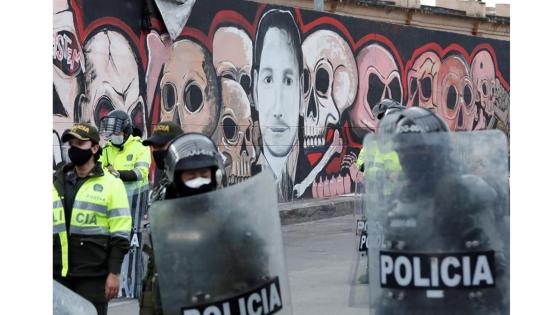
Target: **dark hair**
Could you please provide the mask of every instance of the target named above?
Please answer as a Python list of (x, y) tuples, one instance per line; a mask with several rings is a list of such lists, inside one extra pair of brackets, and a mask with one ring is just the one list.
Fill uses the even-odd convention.
[(303, 72), (303, 55), (301, 47), (301, 38), (300, 33), (294, 18), (290, 11), (276, 9), (272, 9), (263, 14), (259, 22), (257, 30), (253, 57), (254, 55), (253, 69), (258, 71), (260, 67), (261, 54), (262, 52), (265, 36), (269, 29), (276, 28), (285, 31), (292, 44), (297, 61), (300, 76)]

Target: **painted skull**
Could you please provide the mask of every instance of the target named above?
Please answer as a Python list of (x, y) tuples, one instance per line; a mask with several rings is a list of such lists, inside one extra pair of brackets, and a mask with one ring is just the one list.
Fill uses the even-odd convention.
[(232, 79), (238, 82), (242, 87), (245, 93), (249, 95), (251, 84), (251, 73), (253, 54), (253, 49), (252, 42), (247, 33), (236, 27), (221, 27), (215, 33), (213, 39), (213, 60), (216, 73), (218, 77)]
[(221, 97), (216, 75), (210, 54), (200, 45), (192, 41), (184, 39), (173, 43), (171, 56), (164, 66), (162, 78), (160, 82), (161, 100), (161, 120), (171, 120), (180, 125), (185, 132), (199, 132), (211, 137), (216, 128), (221, 104)]
[(94, 34), (84, 45), (84, 51), (86, 63), (85, 94), (80, 101), (81, 109), (80, 121), (93, 122), (99, 128), (101, 118), (107, 116), (109, 112), (116, 109), (125, 111), (131, 118), (134, 125), (146, 135), (146, 110), (144, 100), (140, 88), (140, 82), (143, 82), (138, 61), (129, 43), (124, 36), (117, 32), (104, 29)]
[(475, 89), (475, 102), (480, 103), (480, 105), (488, 115), (494, 115), (494, 106), (496, 99), (495, 91), (496, 89), (496, 80), (495, 67), (493, 59), (489, 52), (484, 49), (476, 54), (471, 64), (471, 67), (473, 82)]
[(341, 113), (353, 103), (356, 93), (358, 83), (357, 70), (353, 55), (349, 46), (340, 35), (328, 30), (320, 30), (313, 33), (306, 38), (302, 45), (304, 64), (304, 93), (305, 105), (301, 114), (304, 118), (304, 141), (303, 145), (305, 152), (324, 151), (327, 143), (327, 129), (328, 125), (335, 126), (339, 125)]
[(383, 99), (387, 98), (395, 100), (402, 104), (403, 92), (400, 73), (394, 58), (390, 52), (379, 44), (372, 44), (362, 49), (358, 55), (357, 59), (359, 74), (359, 86), (357, 99), (351, 113), (352, 129), (357, 136), (362, 136), (371, 131), (375, 132), (378, 124), (378, 120), (373, 113), (373, 107)]
[(226, 158), (226, 166), (225, 170), (228, 178), (228, 184), (235, 184), (244, 180), (251, 176), (251, 165), (256, 159), (256, 153), (253, 144), (253, 122), (251, 116), (250, 103), (242, 87), (236, 81), (228, 79), (221, 79), (222, 96), (223, 104), (222, 113), (213, 138), (223, 156)]
[(438, 114), (443, 117), (452, 131), (468, 131), (472, 130), (476, 114), (476, 110), (474, 102), (474, 86), (469, 72), (469, 68), (464, 59), (458, 56), (449, 56), (443, 60), (438, 76), (437, 82), (436, 101), (438, 108)]
[(429, 51), (420, 55), (414, 62), (407, 75), (408, 93), (408, 100), (406, 105), (409, 107), (414, 106), (418, 106), (429, 109), (435, 109), (434, 98), (435, 85), (437, 80), (437, 75), (441, 65), (441, 60), (436, 53)]

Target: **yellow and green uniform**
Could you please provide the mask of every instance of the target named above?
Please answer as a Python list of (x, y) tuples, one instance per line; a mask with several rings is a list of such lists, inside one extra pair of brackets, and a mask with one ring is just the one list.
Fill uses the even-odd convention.
[[(53, 234), (58, 234), (59, 242), (54, 243), (54, 275), (59, 276), (105, 276), (110, 272), (116, 274), (120, 273), (122, 261), (129, 248), (129, 240), (132, 222), (126, 190), (121, 180), (102, 169), (100, 164), (97, 164), (80, 185), (76, 193), (71, 209), (64, 209), (65, 185), (72, 185), (72, 177), (75, 177), (74, 167), (70, 164), (55, 173), (53, 195), (53, 205), (54, 227)], [(71, 213), (69, 222), (66, 213)], [(61, 250), (56, 250), (59, 243)]]
[(53, 192), (53, 273), (66, 278), (68, 271), (68, 234), (66, 230), (66, 226), (64, 210), (60, 197), (54, 186), (52, 187)]
[(151, 162), (151, 155), (149, 147), (143, 145), (141, 137), (132, 136), (131, 134), (122, 146), (123, 147), (118, 147), (109, 142), (104, 146), (99, 160), (105, 168), (110, 164), (115, 170), (122, 171), (133, 171), (136, 175), (137, 181), (124, 181), (126, 189), (129, 195), (148, 189), (149, 177), (149, 170)]
[[(399, 160), (398, 154), (394, 151), (382, 152), (376, 143), (372, 147), (370, 152), (366, 152), (366, 147), (363, 146), (356, 161), (357, 168), (360, 169), (364, 164), (364, 177), (373, 179), (374, 178), (380, 179), (382, 174), (379, 174), (380, 170), (384, 172), (383, 177), (383, 194), (387, 196), (393, 193), (396, 188), (395, 184), (397, 180), (397, 176), (401, 173), (402, 169)], [(373, 163), (366, 163), (367, 157), (373, 157)]]

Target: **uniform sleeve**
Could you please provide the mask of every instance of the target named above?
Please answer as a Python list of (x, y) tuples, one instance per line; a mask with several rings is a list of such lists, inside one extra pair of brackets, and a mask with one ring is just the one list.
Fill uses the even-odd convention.
[(359, 154), (359, 155), (356, 161), (356, 165), (358, 169), (359, 170), (363, 172), (364, 168), (365, 156), (366, 156), (365, 151), (365, 146), (363, 146), (360, 151)]
[(101, 162), (104, 168), (108, 166), (108, 147), (107, 145), (102, 148), (102, 152), (98, 160), (98, 162)]
[(150, 150), (148, 146), (144, 146), (140, 144), (138, 148), (137, 159), (134, 165), (134, 172), (137, 174), (138, 180), (148, 181), (149, 170), (151, 162), (151, 154)]
[(109, 271), (115, 274), (119, 274), (124, 255), (128, 252), (130, 244), (129, 240), (132, 227), (132, 220), (130, 212), (127, 194), (124, 185), (121, 180), (116, 179), (114, 184), (112, 186), (112, 193), (108, 207), (108, 221), (110, 236), (110, 242)]

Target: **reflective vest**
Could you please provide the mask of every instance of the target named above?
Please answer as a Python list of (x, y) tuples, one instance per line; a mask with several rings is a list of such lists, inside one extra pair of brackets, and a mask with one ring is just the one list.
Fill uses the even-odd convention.
[[(360, 151), (356, 164), (359, 169), (362, 164), (366, 165), (364, 173), (364, 177), (382, 179), (383, 191), (384, 195), (390, 195), (396, 188), (395, 182), (402, 169), (398, 155), (395, 151), (381, 152), (376, 144), (371, 149), (371, 153), (367, 153), (364, 146)], [(373, 156), (373, 163), (366, 163), (366, 156)], [(381, 170), (384, 174), (380, 174)]]
[[(67, 249), (62, 251), (61, 259), (63, 264), (61, 275), (65, 276), (69, 269), (72, 274), (89, 273), (92, 265), (106, 266), (111, 252), (104, 249), (110, 247), (110, 238), (119, 237), (129, 240), (132, 227), (132, 222), (126, 190), (121, 180), (108, 172), (103, 172), (103, 174), (89, 177), (80, 187), (76, 194), (72, 209), (68, 234), (64, 231), (65, 242), (61, 237), (61, 242)], [(56, 186), (60, 189), (53, 190), (53, 211), (55, 219), (55, 232), (65, 228), (65, 221), (63, 205), (61, 201), (60, 187)], [(85, 246), (85, 240), (96, 238), (97, 245), (92, 247)], [(94, 261), (83, 262), (85, 257), (90, 257), (91, 251), (97, 251)], [(69, 259), (68, 252), (70, 253), (71, 259)], [(74, 242), (78, 239), (82, 241)], [(104, 243), (99, 243), (100, 239)]]
[(149, 177), (148, 178), (151, 159), (151, 153), (149, 147), (142, 144), (142, 138), (130, 135), (124, 144), (121, 151), (121, 148), (115, 146), (110, 142), (105, 145), (99, 160), (104, 168), (110, 165), (117, 170), (131, 170), (136, 173), (138, 180), (135, 182), (124, 182), (127, 191), (129, 195), (143, 190), (148, 189)]
[(68, 237), (66, 229), (65, 216), (63, 205), (58, 193), (53, 184), (53, 261), (54, 271), (57, 275), (59, 272), (62, 277), (66, 277), (68, 270)]

